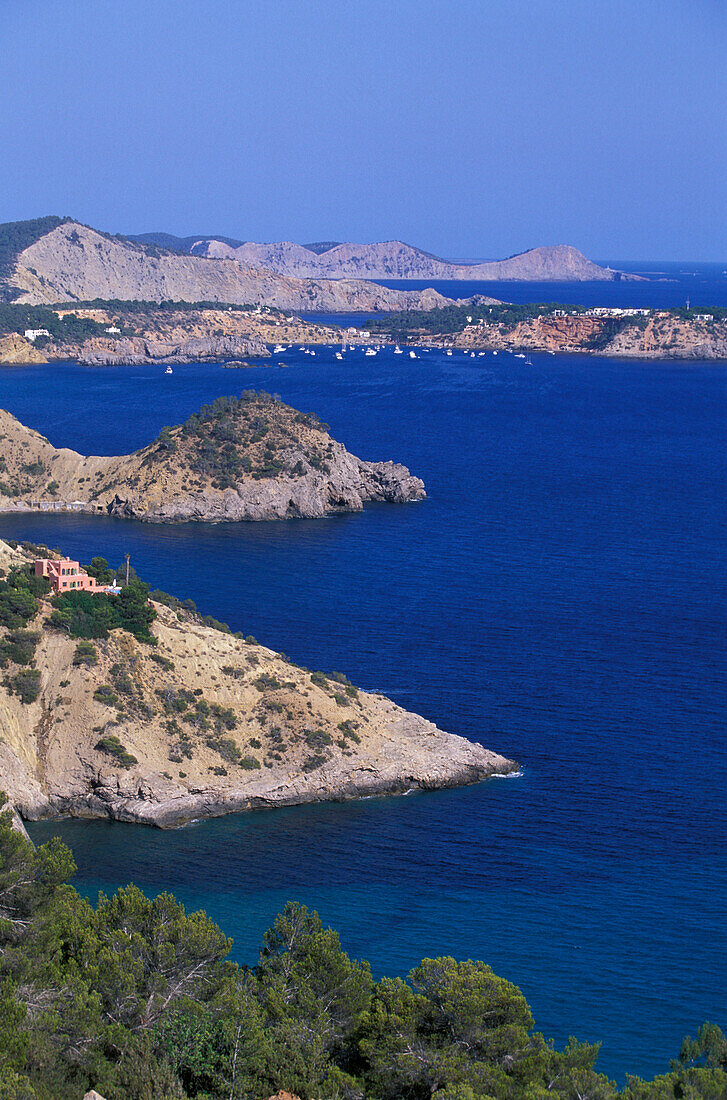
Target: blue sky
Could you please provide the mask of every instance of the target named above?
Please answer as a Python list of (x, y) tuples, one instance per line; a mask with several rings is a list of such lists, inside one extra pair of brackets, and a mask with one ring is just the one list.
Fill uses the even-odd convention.
[(594, 258), (727, 260), (727, 4), (718, 0), (177, 0), (0, 0), (2, 83), (0, 106), (0, 222), (59, 212), (113, 232), (219, 233), (252, 240), (376, 240), (397, 237), (450, 257), (499, 257), (545, 243), (572, 243)]

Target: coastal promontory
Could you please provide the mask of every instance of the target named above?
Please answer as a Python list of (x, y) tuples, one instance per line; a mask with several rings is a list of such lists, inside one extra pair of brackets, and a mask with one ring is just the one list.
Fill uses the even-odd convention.
[(424, 482), (394, 461), (365, 461), (347, 452), (315, 415), (299, 412), (267, 393), (245, 391), (238, 397), (221, 397), (182, 424), (165, 428), (151, 444), (124, 456), (85, 456), (66, 448), (56, 448), (43, 436), (23, 425), (8, 412), (0, 409), (0, 511), (73, 511), (161, 522), (261, 520), (322, 517), (333, 513), (359, 511), (370, 501), (402, 503), (425, 498)]
[[(358, 690), (343, 673), (313, 671), (195, 611), (192, 604), (149, 589), (135, 578), (119, 592), (55, 591), (34, 567), (34, 560), (51, 553), (42, 547), (14, 547), (0, 541), (0, 665), (0, 786), (25, 819), (65, 816), (108, 818), (172, 828), (193, 819), (250, 809), (460, 786), (514, 771), (517, 765), (484, 747), (444, 731), (379, 694)], [(96, 557), (89, 566), (100, 584), (119, 574)], [(56, 572), (77, 581), (76, 563), (60, 562)]]

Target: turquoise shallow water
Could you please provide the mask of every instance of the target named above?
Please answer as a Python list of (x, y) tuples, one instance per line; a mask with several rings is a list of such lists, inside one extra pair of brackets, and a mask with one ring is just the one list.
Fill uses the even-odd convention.
[[(285, 524), (164, 527), (69, 516), (0, 517), (0, 536), (47, 540), (84, 559), (99, 551), (117, 562), (127, 550), (141, 575), (312, 667), (337, 668), (454, 731), (480, 740), (524, 762), (524, 776), (451, 792), (248, 815), (201, 824), (173, 834), (97, 822), (34, 825), (37, 839), (59, 832), (73, 845), (79, 864), (78, 886), (90, 894), (132, 879), (149, 891), (171, 888), (190, 905), (204, 906), (236, 940), (236, 957), (251, 961), (263, 930), (287, 897), (301, 898), (339, 928), (349, 951), (370, 958), (377, 973), (403, 973), (425, 953), (481, 957), (524, 988), (546, 1035), (604, 1040), (602, 1066), (612, 1074), (657, 1072), (705, 1017), (725, 1021), (727, 860), (724, 799), (725, 620), (724, 507), (727, 470), (722, 442), (727, 391), (723, 366), (681, 366), (535, 356), (532, 369), (508, 357), (429, 357), (402, 365), (390, 355), (341, 363), (324, 352), (316, 358), (288, 356), (289, 368), (232, 373), (214, 365), (178, 367), (170, 378), (156, 368), (17, 368), (0, 375), (0, 403), (58, 443), (102, 454), (137, 445), (215, 396), (243, 385), (266, 386), (299, 407), (317, 410), (349, 448), (364, 457), (401, 459), (426, 480), (430, 499), (419, 505), (370, 507), (363, 515)], [(84, 397), (92, 415), (78, 415)]]

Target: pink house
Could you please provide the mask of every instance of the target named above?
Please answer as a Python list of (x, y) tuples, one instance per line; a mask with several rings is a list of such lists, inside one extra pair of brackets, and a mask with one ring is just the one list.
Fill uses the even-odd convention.
[(70, 559), (37, 559), (34, 564), (34, 576), (47, 578), (55, 592), (59, 592), (71, 590), (81, 590), (95, 592), (106, 592), (106, 586), (100, 586), (94, 577), (91, 577), (80, 568), (79, 563)]

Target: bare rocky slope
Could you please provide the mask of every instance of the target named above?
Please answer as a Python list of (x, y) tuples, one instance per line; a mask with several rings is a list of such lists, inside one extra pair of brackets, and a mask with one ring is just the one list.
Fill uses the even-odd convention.
[(17, 255), (4, 281), (5, 295), (20, 303), (45, 304), (103, 299), (159, 301), (221, 302), (235, 304), (261, 304), (294, 311), (372, 311), (415, 308), (432, 309), (448, 301), (434, 291), (402, 292), (357, 280), (298, 279), (284, 276), (270, 270), (231, 259), (176, 254), (107, 235), (72, 221), (66, 221), (45, 233)]
[(403, 466), (390, 461), (366, 462), (350, 454), (315, 416), (300, 413), (267, 394), (245, 393), (239, 398), (221, 398), (181, 425), (164, 430), (155, 442), (127, 456), (83, 456), (72, 450), (59, 448), (0, 409), (0, 511), (79, 511), (161, 522), (258, 520), (320, 517), (337, 512), (362, 510), (365, 501), (409, 502), (425, 497), (424, 484)]
[[(342, 674), (311, 673), (262, 645), (204, 624), (195, 613), (157, 602), (152, 632), (158, 644), (148, 645), (122, 629), (113, 629), (107, 638), (82, 643), (47, 624), (52, 605), (45, 598), (27, 628), (38, 635), (32, 664), (39, 673), (36, 698), (22, 700), (15, 685), (28, 666), (14, 664), (7, 630), (0, 628), (5, 673), (0, 690), (0, 786), (25, 819), (62, 816), (99, 817), (171, 827), (194, 819), (250, 809), (458, 786), (514, 771), (516, 766), (500, 755), (442, 730), (380, 695), (357, 690)], [(23, 565), (31, 556), (0, 542), (0, 562), (5, 572)]]
[(337, 244), (321, 253), (291, 242), (262, 243), (248, 242), (235, 246), (216, 239), (202, 239), (189, 246), (192, 254), (215, 258), (226, 258), (261, 266), (288, 276), (339, 279), (352, 278), (375, 279), (497, 280), (556, 281), (608, 280), (638, 278), (593, 263), (574, 247), (565, 245), (538, 247), (503, 260), (474, 264), (451, 263), (397, 240), (366, 245), (347, 243)]

